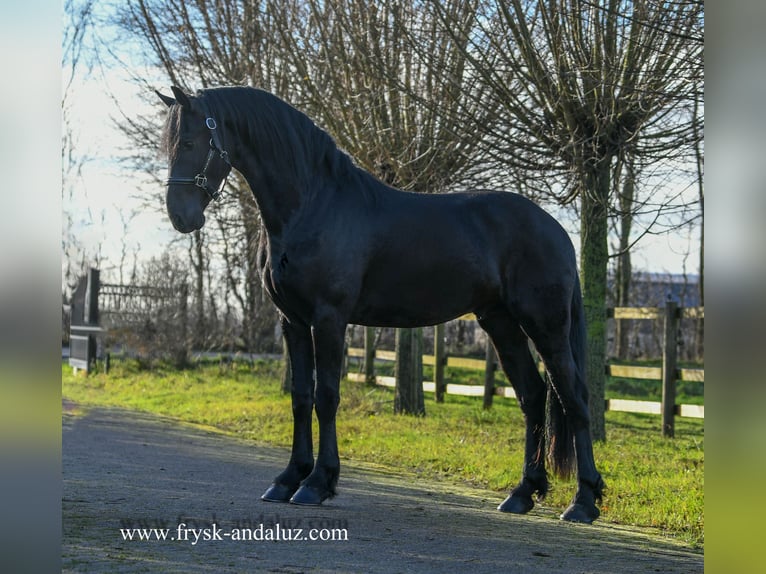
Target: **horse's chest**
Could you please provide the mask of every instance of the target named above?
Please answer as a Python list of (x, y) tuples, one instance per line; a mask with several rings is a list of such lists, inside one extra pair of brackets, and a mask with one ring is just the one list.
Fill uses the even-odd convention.
[(296, 294), (296, 290), (299, 286), (299, 275), (296, 271), (295, 266), (291, 264), (286, 252), (272, 257), (263, 270), (263, 277), (264, 283), (270, 295), (274, 298), (286, 298)]
[(273, 286), (274, 291), (282, 296), (286, 296), (290, 294), (295, 294), (300, 287), (300, 275), (294, 264), (290, 264), (289, 259), (286, 254), (282, 254), (278, 259), (272, 261), (272, 264), (267, 268), (266, 272)]
[(318, 274), (313, 263), (298, 255), (292, 255), (286, 251), (272, 253), (270, 258), (263, 270), (263, 281), (269, 295), (280, 310), (287, 315), (296, 314), (303, 316), (310, 316), (314, 300), (321, 288), (317, 283)]

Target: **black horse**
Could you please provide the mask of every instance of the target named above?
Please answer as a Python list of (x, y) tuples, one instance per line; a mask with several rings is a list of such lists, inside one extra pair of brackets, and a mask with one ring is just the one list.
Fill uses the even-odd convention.
[[(498, 508), (502, 511), (526, 514), (548, 490), (545, 456), (547, 435), (549, 463), (557, 474), (566, 476), (577, 470), (578, 490), (561, 519), (590, 523), (596, 518), (604, 484), (595, 466), (589, 427), (588, 393), (584, 378), (585, 328), (575, 253), (568, 235), (554, 219), (531, 201), (510, 192), (479, 192), (425, 195), (393, 189), (355, 165), (327, 134), (302, 113), (266, 91), (244, 87), (209, 88), (192, 97), (173, 87), (174, 98), (159, 95), (170, 108), (162, 140), (169, 159), (166, 204), (173, 226), (184, 234), (203, 227), (205, 206), (218, 197), (233, 166), (244, 176), (253, 192), (267, 233), (260, 260), (264, 285), (279, 310), (292, 368), (293, 443), (290, 463), (261, 497), (265, 500), (317, 506), (335, 494), (340, 469), (335, 424), (346, 324), (410, 327), (438, 324), (472, 311), (493, 342), (504, 371), (514, 387), (526, 421), (525, 459), (521, 481)], [(547, 369), (547, 382), (539, 374), (527, 345), (531, 338)], [(314, 461), (311, 420), (315, 408), (319, 424), (319, 453)]]

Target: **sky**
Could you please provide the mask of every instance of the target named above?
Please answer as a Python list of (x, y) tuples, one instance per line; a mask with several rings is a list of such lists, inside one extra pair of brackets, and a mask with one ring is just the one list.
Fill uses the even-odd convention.
[[(162, 209), (163, 187), (156, 182), (147, 181), (147, 177), (119, 161), (129, 143), (114, 123), (119, 114), (115, 108), (111, 94), (117, 98), (123, 111), (129, 114), (147, 113), (147, 104), (123, 71), (115, 68), (86, 74), (81, 70), (71, 89), (71, 120), (75, 127), (79, 154), (89, 157), (70, 195), (65, 192), (63, 209), (72, 219), (72, 232), (83, 251), (93, 257), (98, 252), (102, 260), (102, 272), (115, 272), (125, 252), (128, 270), (135, 260), (141, 261), (161, 254), (173, 240), (179, 238)], [(633, 268), (638, 271), (697, 274), (699, 264), (699, 227), (688, 227), (669, 234), (644, 236), (632, 250)], [(578, 224), (570, 215), (558, 211), (555, 206), (546, 206), (569, 231), (575, 247), (579, 247)], [(156, 85), (157, 89), (168, 91), (170, 86)], [(696, 189), (688, 192), (696, 194)]]
[[(126, 243), (130, 251), (138, 250), (143, 258), (159, 254), (173, 237), (170, 232), (170, 224), (160, 210), (163, 191), (161, 185), (148, 182), (145, 174), (135, 172), (132, 167), (122, 162), (128, 141), (115, 124), (119, 114), (109, 93), (113, 89), (124, 111), (128, 114), (145, 111), (133, 87), (115, 73), (107, 84), (95, 77), (77, 82), (73, 88), (71, 123), (75, 126), (81, 154), (87, 158), (73, 187), (71, 197), (65, 194), (64, 210), (70, 212), (75, 223), (75, 235), (86, 251), (96, 252), (98, 244), (102, 245), (103, 256), (112, 261)], [(149, 209), (144, 205), (147, 200), (155, 203), (158, 209)], [(125, 229), (124, 220), (129, 220), (129, 228)]]

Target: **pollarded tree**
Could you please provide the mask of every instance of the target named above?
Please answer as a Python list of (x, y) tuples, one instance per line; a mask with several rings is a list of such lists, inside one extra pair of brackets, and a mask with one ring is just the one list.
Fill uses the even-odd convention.
[(604, 439), (604, 394), (606, 351), (606, 307), (609, 215), (613, 207), (614, 175), (618, 162), (630, 155), (645, 166), (675, 157), (695, 139), (689, 104), (701, 97), (704, 9), (702, 1), (617, 0), (478, 0), (477, 16), (468, 28), (437, 2), (433, 2), (445, 30), (461, 45), (477, 79), (486, 85), (484, 105), (497, 111), (496, 121), (474, 124), (475, 129), (484, 132), (487, 151), (516, 176), (520, 189), (554, 198), (565, 205), (579, 198), (581, 276), (588, 332), (588, 356), (587, 375), (591, 388), (592, 433), (595, 439)]

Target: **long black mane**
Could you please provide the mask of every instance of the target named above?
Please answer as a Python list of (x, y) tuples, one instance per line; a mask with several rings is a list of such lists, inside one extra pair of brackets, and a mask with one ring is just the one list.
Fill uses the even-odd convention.
[[(307, 115), (270, 93), (257, 88), (233, 86), (198, 90), (197, 97), (203, 99), (209, 111), (221, 127), (220, 132), (224, 148), (228, 148), (231, 142), (238, 142), (259, 158), (262, 166), (278, 175), (282, 179), (293, 179), (299, 188), (305, 189), (313, 183), (318, 175), (326, 175), (333, 179), (358, 178), (377, 181), (372, 175), (356, 165), (350, 156), (338, 147), (332, 136), (313, 122)], [(162, 137), (162, 149), (172, 162), (179, 144), (181, 106), (173, 106), (168, 115)]]

